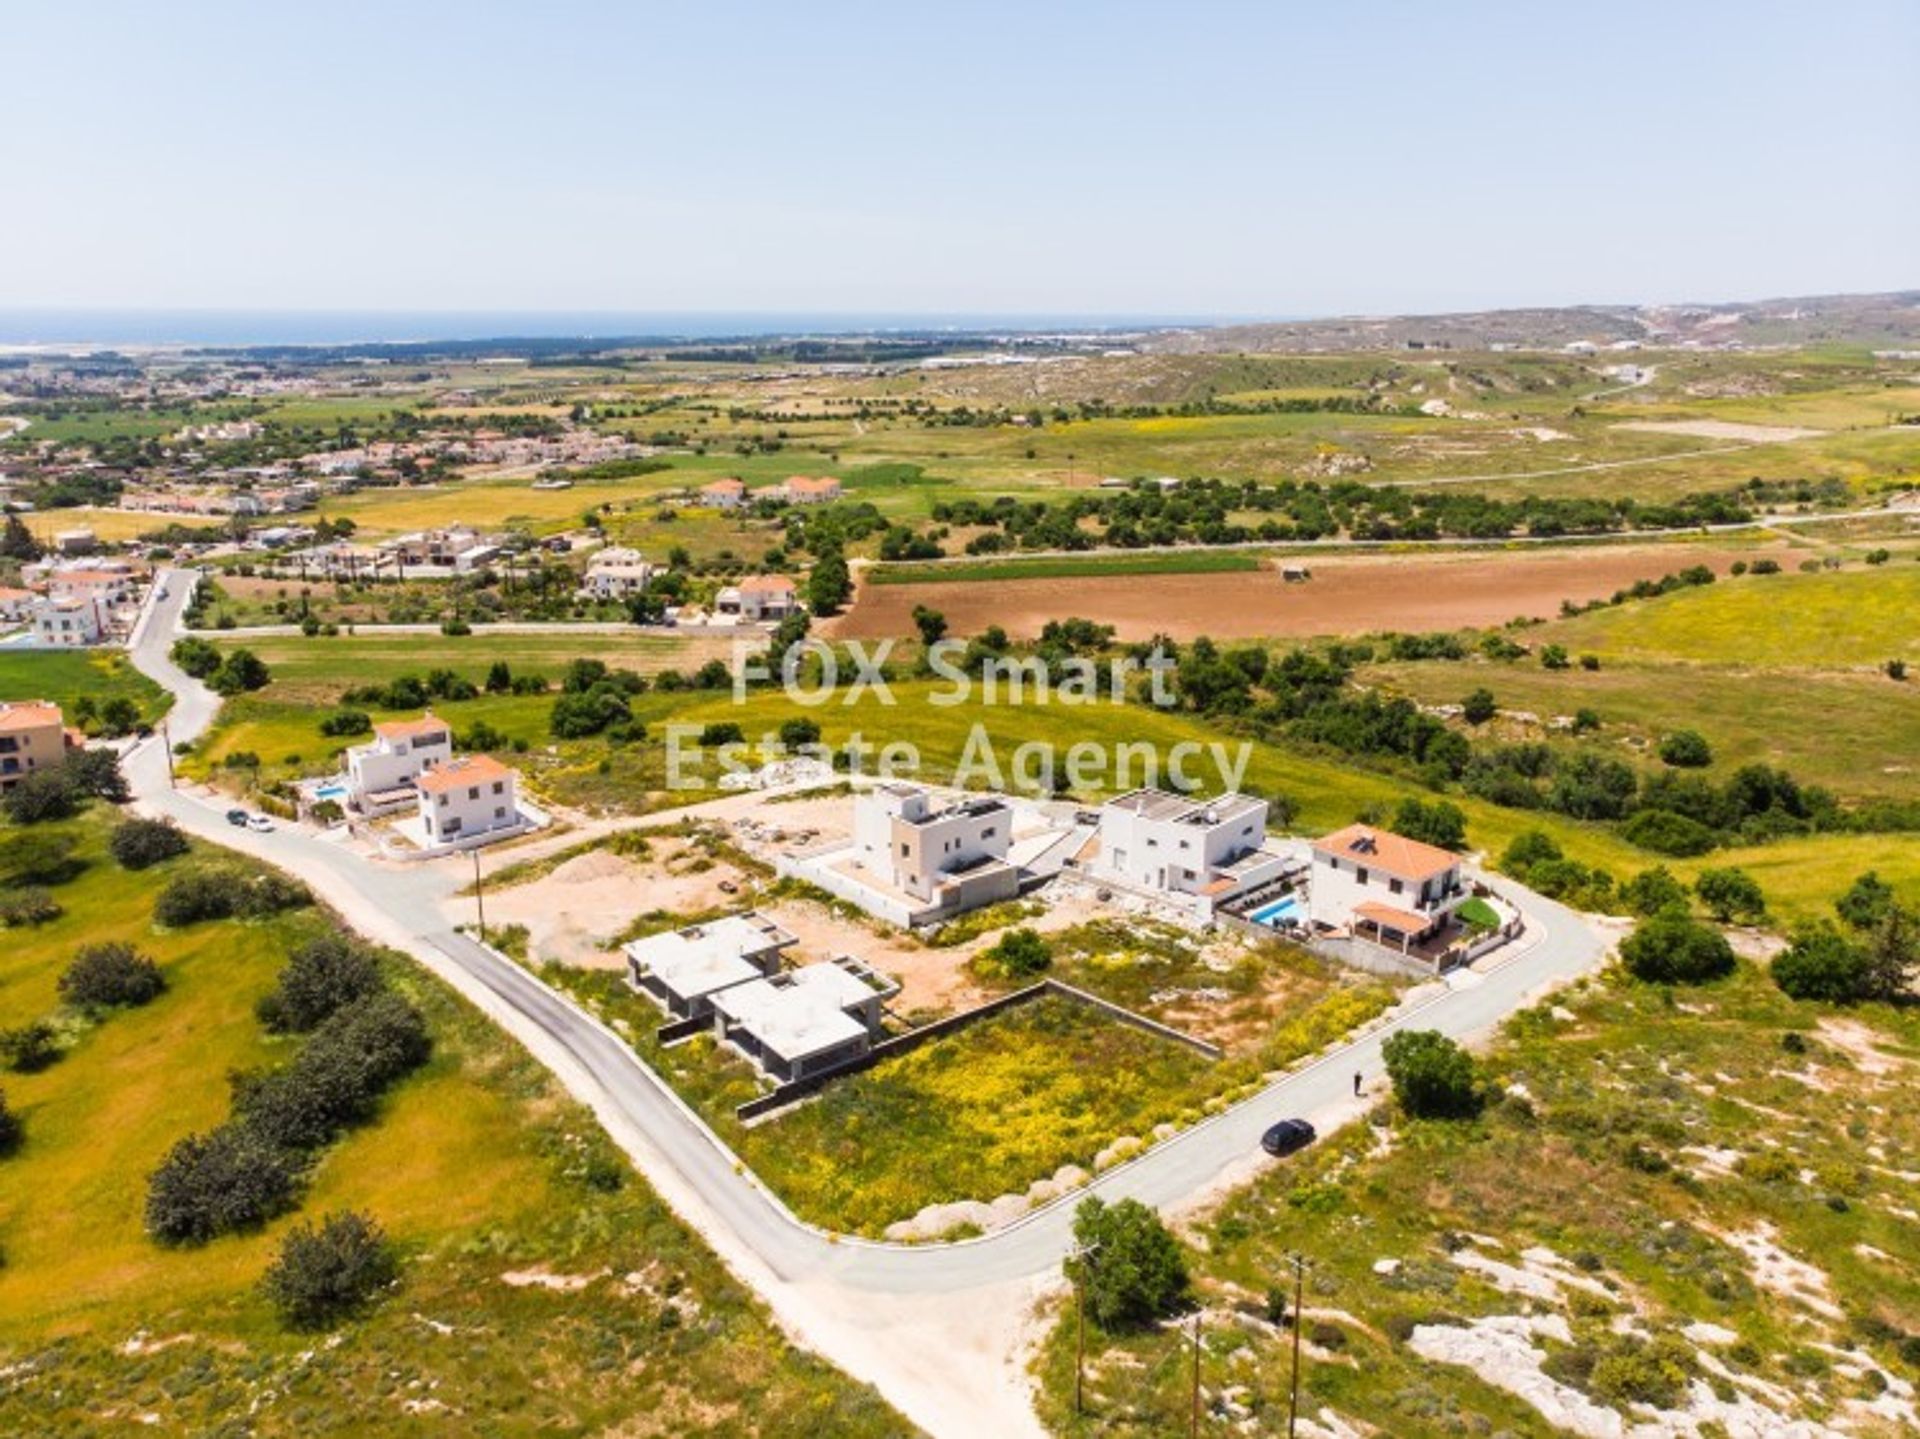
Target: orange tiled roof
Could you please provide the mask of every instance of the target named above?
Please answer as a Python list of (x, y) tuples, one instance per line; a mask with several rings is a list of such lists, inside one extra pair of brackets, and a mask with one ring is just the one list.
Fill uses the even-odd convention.
[(1459, 856), (1440, 848), (1364, 824), (1353, 824), (1314, 842), (1314, 851), (1325, 853), (1417, 883), (1447, 871), (1461, 862)]
[(418, 788), (428, 793), (436, 793), (504, 778), (513, 772), (489, 755), (478, 754), (462, 757), (427, 771), (417, 779)]

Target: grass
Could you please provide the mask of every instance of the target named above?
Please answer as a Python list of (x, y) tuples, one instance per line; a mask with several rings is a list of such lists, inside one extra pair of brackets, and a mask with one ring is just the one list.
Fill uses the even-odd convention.
[(1920, 661), (1920, 565), (1909, 559), (1882, 566), (1819, 573), (1748, 576), (1562, 620), (1536, 633), (1542, 641), (1558, 641), (1574, 651), (1594, 651), (1606, 658), (1640, 656), (1762, 668), (1874, 667), (1895, 656)]
[[(89, 1028), (51, 1070), (0, 1080), (28, 1130), (24, 1149), (0, 1163), (0, 1370), (0, 1426), (13, 1433), (96, 1433), (104, 1415), (138, 1413), (179, 1432), (216, 1432), (246, 1412), (249, 1433), (287, 1435), (442, 1432), (447, 1423), (494, 1435), (601, 1434), (641, 1421), (683, 1432), (902, 1434), (908, 1428), (872, 1395), (787, 1345), (767, 1315), (629, 1170), (590, 1117), (537, 1065), (433, 979), (399, 964), (394, 979), (427, 1014), (436, 1040), (433, 1061), (389, 1095), (376, 1121), (325, 1152), (300, 1210), (303, 1215), (349, 1206), (373, 1211), (404, 1253), (401, 1293), (327, 1340), (281, 1331), (255, 1285), (292, 1218), (194, 1250), (159, 1249), (140, 1229), (145, 1177), (172, 1142), (227, 1113), (229, 1071), (281, 1058), (251, 1013), (290, 946), (325, 923), (312, 912), (257, 925), (219, 923), (161, 935), (149, 926), (151, 897), (175, 865), (128, 876), (103, 858), (101, 816), (73, 821), (87, 869), (55, 891), (68, 913), (44, 928), (8, 936), (9, 963), (0, 972), (0, 1023), (14, 1024), (47, 1011), (58, 971), (75, 944), (125, 938), (158, 958), (170, 986), (157, 1001)], [(575, 1294), (507, 1285), (503, 1273), (544, 1268), (603, 1276)], [(156, 1341), (146, 1353), (120, 1347), (139, 1334)]]
[[(1842, 1017), (1784, 998), (1763, 974), (1746, 964), (1733, 980), (1676, 995), (1606, 977), (1515, 1018), (1487, 1060), (1493, 1077), (1530, 1098), (1496, 1106), (1479, 1122), (1421, 1124), (1385, 1112), (1267, 1172), (1199, 1225), (1190, 1260), (1206, 1316), (1200, 1383), (1210, 1395), (1234, 1385), (1255, 1416), (1243, 1432), (1284, 1433), (1290, 1334), (1260, 1318), (1267, 1294), (1284, 1283), (1288, 1252), (1310, 1259), (1300, 1408), (1380, 1433), (1549, 1432), (1543, 1417), (1476, 1369), (1425, 1361), (1405, 1342), (1413, 1324), (1456, 1325), (1486, 1314), (1561, 1313), (1574, 1342), (1541, 1341), (1545, 1351), (1570, 1361), (1608, 1346), (1610, 1317), (1637, 1312), (1635, 1326), (1674, 1339), (1688, 1322), (1711, 1321), (1739, 1336), (1717, 1356), (1737, 1373), (1778, 1385), (1794, 1417), (1825, 1417), (1842, 1398), (1870, 1393), (1820, 1343), (1847, 1345), (1850, 1359), (1912, 1382), (1920, 1365), (1887, 1336), (1920, 1327), (1920, 1233), (1905, 1218), (1910, 1186), (1882, 1156), (1911, 1154), (1920, 1142), (1920, 1118), (1898, 1101), (1920, 1049), (1920, 1018), (1909, 1008), (1870, 1007)], [(1072, 1415), (1074, 1325), (1066, 1313), (1041, 1352), (1042, 1414), (1057, 1434), (1135, 1437), (1169, 1432), (1186, 1420), (1187, 1359), (1179, 1334), (1089, 1334), (1088, 1418)], [(1559, 1301), (1507, 1296), (1453, 1260), (1470, 1234), (1498, 1236), (1480, 1252), (1515, 1266), (1529, 1246), (1543, 1246), (1604, 1287), (1598, 1296), (1568, 1287)], [(1836, 1323), (1757, 1283), (1747, 1260), (1722, 1237), (1769, 1225), (1780, 1248), (1822, 1271), (1849, 1317)], [(1817, 1024), (1837, 1017), (1862, 1026), (1895, 1069), (1881, 1075)], [(1724, 1150), (1754, 1164), (1751, 1174), (1707, 1168), (1702, 1151)], [(1229, 1433), (1229, 1425), (1208, 1412), (1201, 1432)]]
[(76, 699), (90, 695), (98, 705), (117, 697), (129, 698), (138, 706), (143, 722), (155, 722), (171, 707), (171, 695), (133, 667), (122, 650), (62, 651), (35, 651), (0, 649), (0, 700), (49, 699), (70, 715)]
[(873, 566), (865, 577), (876, 584), (908, 584), (930, 582), (990, 582), (998, 580), (1257, 571), (1262, 565), (1255, 555), (1234, 551), (1173, 551), (1115, 552), (1076, 557), (1044, 557), (934, 564), (898, 563)]
[(26, 518), (28, 527), (43, 544), (51, 546), (55, 533), (70, 529), (83, 528), (91, 530), (102, 543), (117, 543), (135, 540), (141, 535), (164, 529), (173, 524), (215, 532), (223, 528), (226, 521), (173, 514), (150, 514), (117, 509), (83, 506), (40, 511)]

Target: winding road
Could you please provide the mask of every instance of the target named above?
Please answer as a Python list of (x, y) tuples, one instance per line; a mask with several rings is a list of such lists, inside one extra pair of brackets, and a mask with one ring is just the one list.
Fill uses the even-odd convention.
[[(1036, 1298), (1056, 1287), (1078, 1192), (984, 1237), (946, 1245), (898, 1246), (827, 1234), (797, 1219), (612, 1031), (529, 973), (470, 940), (447, 917), (448, 905), (468, 875), (465, 859), (408, 865), (368, 859), (317, 833), (290, 825), (261, 835), (227, 825), (223, 803), (171, 787), (166, 745), (201, 735), (217, 713), (220, 700), (167, 657), (197, 575), (170, 569), (155, 587), (131, 644), (133, 663), (176, 696), (164, 731), (130, 750), (124, 766), (142, 810), (170, 817), (198, 836), (294, 872), (367, 936), (407, 952), (461, 992), (523, 1044), (596, 1114), (663, 1198), (766, 1302), (792, 1337), (877, 1389), (908, 1417), (934, 1435), (989, 1439), (1041, 1433), (1022, 1368)], [(1510, 1013), (1603, 960), (1606, 944), (1569, 910), (1503, 883), (1526, 917), (1528, 929), (1511, 954), (1481, 972), (1464, 971), (1403, 1007), (1390, 1024), (1274, 1083), (1264, 1091), (1097, 1177), (1089, 1191), (1172, 1210), (1259, 1171), (1258, 1136), (1277, 1116), (1306, 1115), (1325, 1131), (1364, 1112), (1352, 1094), (1352, 1074), (1381, 1075), (1380, 1043), (1392, 1029), (1411, 1024), (1467, 1039), (1485, 1035)]]

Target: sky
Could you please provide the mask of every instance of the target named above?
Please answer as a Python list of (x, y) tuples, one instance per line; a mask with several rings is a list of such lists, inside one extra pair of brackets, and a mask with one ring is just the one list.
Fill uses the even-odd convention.
[(484, 3), (0, 3), (0, 307), (811, 312), (1276, 317), (1574, 303), (1712, 300), (1920, 287), (1920, 2), (1899, 0), (1612, 3), (1046, 3)]

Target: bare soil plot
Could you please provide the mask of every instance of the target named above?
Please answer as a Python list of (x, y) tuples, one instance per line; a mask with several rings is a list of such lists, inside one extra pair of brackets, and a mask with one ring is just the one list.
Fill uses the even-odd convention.
[(1614, 428), (1634, 431), (1756, 443), (1778, 443), (1813, 437), (1826, 432), (1820, 430), (1790, 426), (1757, 424), (1703, 419), (1698, 420), (1648, 421), (1627, 421), (1616, 424)]
[(1114, 625), (1121, 640), (1141, 640), (1162, 632), (1176, 639), (1347, 634), (1384, 630), (1429, 631), (1501, 624), (1516, 617), (1553, 618), (1565, 599), (1578, 603), (1607, 596), (1629, 584), (1702, 563), (1723, 574), (1736, 559), (1754, 557), (1753, 547), (1666, 544), (1311, 557), (1312, 580), (1286, 584), (1276, 568), (1236, 573), (1107, 576), (862, 586), (851, 610), (820, 628), (825, 635), (852, 638), (911, 635), (913, 607), (922, 604), (944, 613), (954, 635), (971, 635), (997, 623), (1015, 637), (1034, 637), (1051, 618), (1080, 617)]

